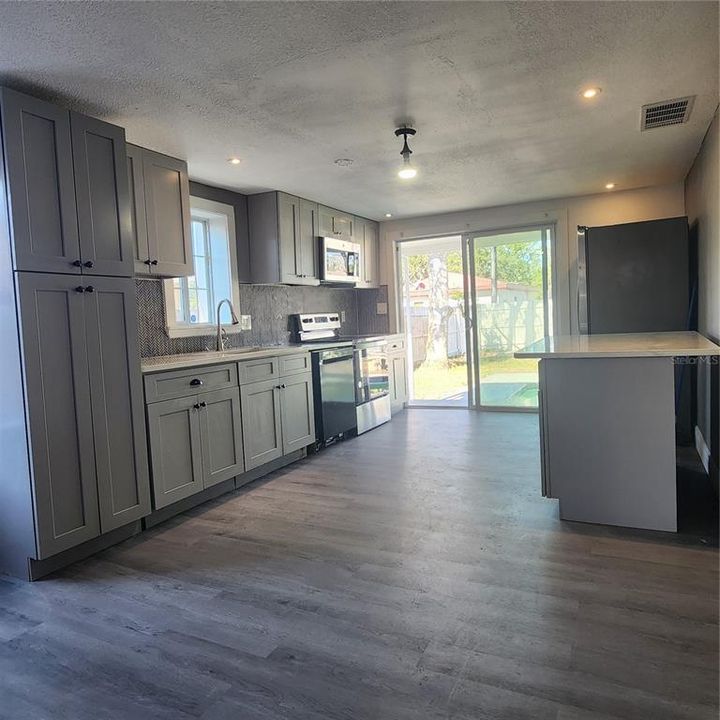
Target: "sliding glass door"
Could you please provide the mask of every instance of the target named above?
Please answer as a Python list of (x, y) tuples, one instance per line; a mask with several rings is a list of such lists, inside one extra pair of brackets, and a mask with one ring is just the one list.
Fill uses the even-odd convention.
[(493, 233), (476, 233), (403, 241), (397, 244), (399, 280), (407, 353), (409, 404), (419, 406), (520, 410), (536, 408), (538, 392), (537, 361), (513, 359), (514, 352), (551, 333), (551, 274), (550, 262), (553, 231), (552, 225)]
[(490, 234), (468, 234), (463, 236), (465, 265), (467, 269), (468, 291), (466, 295), (467, 341), (471, 347), (470, 406), (489, 409), (525, 409), (538, 408), (538, 375), (537, 360), (513, 358), (514, 352), (552, 333), (551, 281), (550, 252), (552, 240), (552, 226)]

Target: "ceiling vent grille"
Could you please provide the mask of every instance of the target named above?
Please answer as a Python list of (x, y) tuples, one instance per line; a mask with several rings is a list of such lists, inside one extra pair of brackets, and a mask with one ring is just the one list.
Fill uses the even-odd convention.
[(694, 96), (674, 99), (655, 103), (642, 106), (641, 121), (641, 131), (684, 123), (688, 120), (693, 106)]

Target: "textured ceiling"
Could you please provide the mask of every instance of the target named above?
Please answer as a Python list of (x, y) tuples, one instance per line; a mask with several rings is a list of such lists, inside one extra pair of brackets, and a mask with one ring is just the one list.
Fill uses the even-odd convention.
[[(388, 211), (398, 217), (601, 191), (609, 179), (622, 189), (682, 180), (694, 157), (718, 101), (718, 4), (714, 2), (446, 3), (261, 2), (257, 3), (132, 2), (62, 3), (0, 3), (0, 81), (51, 98), (125, 126), (129, 140), (188, 160), (192, 178), (249, 193), (275, 187), (379, 219)], [(640, 105), (694, 93), (698, 96), (689, 124), (639, 133)], [(408, 184), (396, 178), (400, 145), (392, 130), (404, 120), (419, 129), (412, 146), (419, 176)], [(604, 88), (595, 102), (581, 101), (578, 90), (589, 83)], [(336, 158), (352, 158), (351, 167), (337, 167)], [(243, 159), (237, 167), (225, 161), (234, 154)]]

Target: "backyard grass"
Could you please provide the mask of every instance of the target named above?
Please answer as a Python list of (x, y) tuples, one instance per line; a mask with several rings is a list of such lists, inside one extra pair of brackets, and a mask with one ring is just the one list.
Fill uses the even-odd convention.
[[(413, 377), (414, 387), (413, 399), (417, 400), (430, 399), (441, 399), (467, 392), (467, 365), (465, 360), (451, 360), (446, 363), (423, 363), (415, 369)], [(506, 355), (487, 357), (482, 360), (480, 371), (481, 379), (498, 374), (533, 373), (537, 372), (537, 360), (532, 358), (519, 360)]]

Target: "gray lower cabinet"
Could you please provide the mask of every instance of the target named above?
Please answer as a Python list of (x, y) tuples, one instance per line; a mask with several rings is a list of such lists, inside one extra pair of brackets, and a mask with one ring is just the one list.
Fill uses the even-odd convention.
[(132, 276), (133, 268), (130, 203), (125, 163), (125, 133), (122, 128), (58, 107), (53, 104), (4, 88), (0, 88), (0, 109), (7, 190), (10, 201), (14, 270), (84, 275)]
[(149, 490), (146, 463), (145, 429), (142, 412), (139, 365), (135, 338), (137, 333), (134, 287), (132, 279), (92, 278), (92, 285), (80, 283), (81, 278), (61, 274), (17, 273), (17, 281), (30, 439), (37, 559), (44, 559), (149, 513)]
[(244, 385), (240, 388), (241, 398), (244, 445), (245, 469), (250, 470), (281, 457), (284, 453), (283, 448), (282, 427), (280, 403), (280, 382), (276, 380), (267, 380)]
[(287, 454), (306, 447), (315, 441), (314, 407), (312, 377), (311, 373), (283, 378), (281, 382), (281, 404), (282, 444), (283, 454)]
[(407, 358), (404, 343), (404, 339), (399, 338), (389, 341), (388, 359), (390, 366), (390, 386), (391, 412), (394, 413), (404, 408), (408, 400), (407, 371)]
[(154, 508), (159, 509), (214, 485), (244, 472), (242, 431), (239, 389), (234, 387), (206, 393), (152, 403), (147, 406), (148, 430), (150, 445)]
[(177, 277), (193, 275), (194, 270), (191, 243), (189, 181), (186, 162), (136, 146), (127, 145), (126, 165), (131, 194), (130, 203), (133, 235), (134, 265), (136, 274), (160, 277)]

